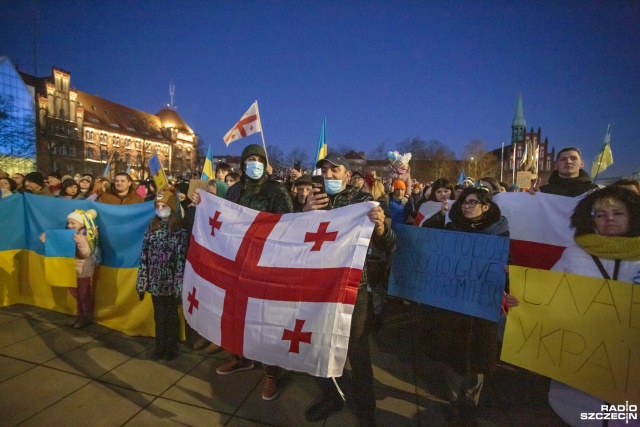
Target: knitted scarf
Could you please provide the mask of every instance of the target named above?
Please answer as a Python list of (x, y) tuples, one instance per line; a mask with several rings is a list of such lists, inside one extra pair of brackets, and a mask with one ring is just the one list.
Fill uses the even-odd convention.
[(607, 237), (596, 234), (588, 234), (580, 236), (574, 238), (575, 242), (586, 252), (591, 255), (606, 259), (633, 260), (640, 260), (640, 237)]

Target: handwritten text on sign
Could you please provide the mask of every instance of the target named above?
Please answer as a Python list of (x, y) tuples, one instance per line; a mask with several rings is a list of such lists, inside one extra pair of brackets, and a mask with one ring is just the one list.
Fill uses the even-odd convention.
[(509, 311), (501, 358), (505, 361), (566, 383), (613, 404), (628, 402), (636, 404), (640, 403), (640, 286), (627, 283), (564, 273), (510, 266), (510, 292), (518, 298), (520, 305)]
[(389, 294), (403, 298), (462, 313), (495, 321), (499, 319), (501, 302), (505, 283), (505, 276), (504, 266), (507, 262), (509, 249), (509, 239), (504, 237), (473, 233), (466, 233), (410, 226), (399, 225), (393, 229), (397, 232), (397, 248), (393, 263), (389, 284)]

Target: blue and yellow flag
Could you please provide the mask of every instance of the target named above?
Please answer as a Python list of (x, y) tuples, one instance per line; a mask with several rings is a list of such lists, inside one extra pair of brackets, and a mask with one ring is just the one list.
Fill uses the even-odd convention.
[(327, 142), (326, 137), (326, 117), (323, 120), (319, 138), (318, 143), (317, 153), (316, 160), (316, 164), (320, 160), (326, 157), (328, 150)]
[[(98, 231), (102, 263), (98, 268), (94, 276), (93, 286), (95, 295), (95, 317), (97, 322), (130, 335), (152, 336), (154, 332), (153, 309), (150, 297), (140, 302), (136, 290), (136, 282), (144, 233), (155, 214), (152, 202), (125, 206), (103, 204), (84, 200), (73, 200), (26, 194), (16, 194), (0, 201), (0, 306), (22, 303), (70, 314), (74, 312), (76, 303), (62, 284), (76, 282), (75, 259), (75, 244), (71, 236), (66, 236), (67, 215), (77, 209), (95, 209), (98, 213), (95, 221)], [(46, 266), (56, 255), (66, 261), (55, 270), (54, 287), (46, 283)], [(40, 242), (41, 233), (45, 233), (45, 243)]]
[(148, 165), (150, 171), (158, 192), (160, 192), (168, 186), (168, 180), (164, 170), (161, 165), (157, 152), (153, 152), (155, 153), (149, 158)]
[(215, 178), (215, 175), (213, 167), (213, 162), (212, 157), (211, 146), (209, 146), (206, 158), (204, 163), (202, 172), (201, 179), (205, 181), (208, 181)]
[(592, 164), (592, 168), (591, 175), (594, 181), (599, 173), (603, 171), (609, 166), (613, 164), (613, 160), (612, 155), (610, 144), (610, 130), (611, 124), (609, 124), (606, 133), (603, 144), (600, 150), (594, 160)]

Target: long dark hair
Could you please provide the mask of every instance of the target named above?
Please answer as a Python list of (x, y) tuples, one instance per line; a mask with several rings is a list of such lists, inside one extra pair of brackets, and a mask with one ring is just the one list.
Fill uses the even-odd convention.
[[(65, 179), (62, 183), (60, 189), (59, 195), (62, 197), (62, 196), (71, 196), (71, 199), (72, 198), (76, 198), (78, 195), (80, 191), (78, 183), (73, 179)], [(72, 186), (76, 186), (77, 190), (76, 195), (72, 196), (68, 194), (66, 192), (67, 189)]]
[(433, 182), (430, 195), (428, 199), (430, 201), (438, 201), (436, 198), (436, 191), (440, 188), (444, 188), (450, 190), (451, 194), (449, 199), (454, 200), (455, 198), (455, 194), (453, 184), (449, 180), (445, 178), (441, 178)]
[[(456, 229), (461, 230), (484, 229), (498, 222), (501, 217), (501, 212), (497, 204), (492, 201), (492, 196), (488, 188), (481, 186), (480, 187), (472, 186), (462, 191), (462, 192), (451, 208), (449, 213), (449, 217)], [(463, 215), (462, 210), (462, 205), (466, 197), (474, 193), (481, 204), (489, 206), (489, 209), (484, 213), (480, 222), (474, 223)]]
[(629, 213), (630, 221), (630, 228), (627, 237), (636, 237), (640, 236), (640, 197), (629, 189), (612, 185), (599, 190), (595, 191), (588, 195), (577, 204), (571, 217), (571, 227), (575, 229), (574, 237), (589, 234), (594, 234), (595, 224), (593, 215), (595, 203), (609, 199), (615, 199), (625, 204)]

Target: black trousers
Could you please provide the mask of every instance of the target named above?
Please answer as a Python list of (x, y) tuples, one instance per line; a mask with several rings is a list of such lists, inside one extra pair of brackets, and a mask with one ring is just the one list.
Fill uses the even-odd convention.
[[(348, 352), (347, 356), (351, 365), (351, 396), (360, 425), (366, 426), (375, 425), (375, 411), (376, 403), (373, 388), (373, 376), (369, 340), (369, 325), (368, 318), (369, 306), (366, 285), (359, 286), (352, 316)], [(325, 399), (341, 399), (331, 378), (320, 378)], [(336, 379), (343, 390), (344, 376)]]
[(154, 313), (156, 340), (156, 347), (158, 351), (165, 353), (178, 350), (179, 332), (179, 323), (177, 299), (173, 296), (152, 296), (152, 300), (154, 308)]

